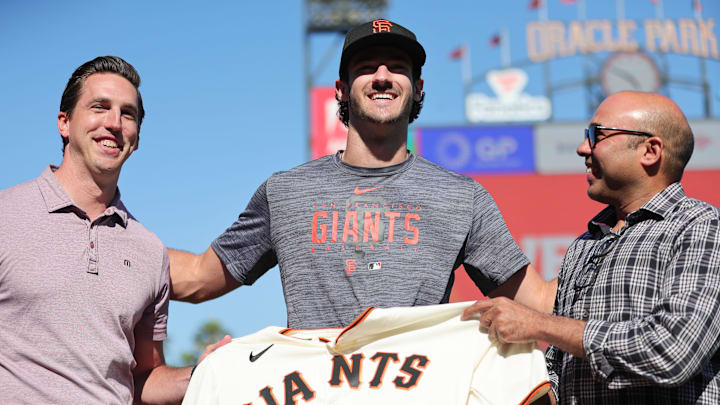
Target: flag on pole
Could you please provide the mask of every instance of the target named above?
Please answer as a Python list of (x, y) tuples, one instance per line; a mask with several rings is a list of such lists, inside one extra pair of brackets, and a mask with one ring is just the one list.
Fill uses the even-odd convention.
[(469, 85), (472, 79), (472, 69), (470, 63), (470, 51), (469, 46), (465, 43), (463, 43), (454, 50), (450, 52), (449, 56), (451, 60), (461, 60), (461, 71), (463, 83), (467, 86)]
[(576, 4), (578, 0), (560, 0), (560, 3), (566, 5)]
[(536, 10), (542, 5), (542, 1), (544, 0), (531, 0), (528, 6), (530, 10)]
[(492, 47), (496, 47), (501, 44), (502, 40), (500, 39), (502, 38), (500, 34), (499, 33), (495, 33), (489, 40), (489, 46)]
[(456, 60), (464, 58), (466, 54), (466, 49), (465, 45), (461, 45), (449, 53), (449, 56), (451, 60)]
[(651, 2), (652, 3), (656, 5), (658, 4), (658, 0), (650, 0)]
[(702, 12), (702, 5), (700, 1), (701, 0), (692, 0), (692, 7), (695, 12), (698, 13)]

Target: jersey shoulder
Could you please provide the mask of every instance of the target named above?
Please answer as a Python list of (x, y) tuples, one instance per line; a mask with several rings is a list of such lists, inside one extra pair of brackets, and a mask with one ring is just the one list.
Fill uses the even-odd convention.
[(465, 175), (452, 171), (432, 162), (421, 156), (417, 156), (415, 164), (417, 172), (423, 175), (430, 175), (435, 179), (440, 178), (446, 181), (456, 182), (460, 184), (471, 184), (469, 185), (479, 184), (473, 179)]

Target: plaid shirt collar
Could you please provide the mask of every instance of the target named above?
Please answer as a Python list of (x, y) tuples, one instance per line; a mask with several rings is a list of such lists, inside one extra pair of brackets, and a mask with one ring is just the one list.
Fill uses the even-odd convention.
[[(662, 220), (668, 215), (676, 204), (687, 196), (679, 182), (675, 182), (656, 194), (639, 209), (629, 214), (626, 219), (628, 227), (634, 225), (647, 219), (653, 219)], [(617, 220), (615, 208), (611, 206), (607, 206), (588, 222), (588, 232), (594, 237), (599, 238), (608, 233)]]

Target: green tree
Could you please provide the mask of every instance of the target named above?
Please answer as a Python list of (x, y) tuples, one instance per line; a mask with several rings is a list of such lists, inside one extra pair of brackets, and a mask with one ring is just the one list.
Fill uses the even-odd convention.
[(180, 357), (180, 362), (182, 366), (192, 366), (196, 364), (198, 359), (208, 345), (216, 343), (226, 335), (232, 335), (218, 320), (209, 320), (202, 324), (201, 326), (194, 336), (194, 342), (192, 350), (183, 352)]

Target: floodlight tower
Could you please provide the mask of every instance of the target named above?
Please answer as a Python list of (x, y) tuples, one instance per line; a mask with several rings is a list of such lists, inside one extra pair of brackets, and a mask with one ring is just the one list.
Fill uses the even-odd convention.
[[(388, 0), (305, 0), (304, 57), (305, 101), (306, 134), (307, 144), (306, 155), (310, 157), (310, 119), (309, 115), (310, 97), (310, 92), (319, 74), (327, 67), (342, 45), (345, 35), (352, 27), (384, 16), (388, 4)], [(313, 55), (311, 51), (312, 38), (319, 34), (327, 34), (335, 36), (334, 42), (327, 48), (318, 62), (313, 61)]]

